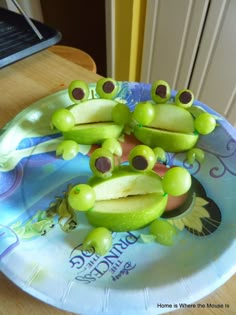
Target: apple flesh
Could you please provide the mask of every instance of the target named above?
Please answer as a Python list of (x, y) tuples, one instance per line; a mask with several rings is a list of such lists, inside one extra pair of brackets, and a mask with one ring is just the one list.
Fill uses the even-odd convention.
[(63, 132), (64, 139), (67, 140), (73, 140), (80, 144), (88, 144), (86, 145), (95, 144), (100, 144), (105, 140), (109, 138), (118, 138), (121, 134), (123, 130), (124, 126), (123, 125), (119, 125), (112, 122), (103, 122), (98, 123), (92, 123), (77, 125), (75, 126), (71, 129), (69, 131)]
[(113, 121), (112, 116), (112, 111), (114, 107), (118, 104), (117, 102), (113, 100), (103, 99), (89, 99), (91, 100), (84, 101), (75, 105), (70, 106), (68, 109), (73, 115), (75, 119), (75, 123), (76, 125), (80, 124), (84, 124), (98, 122), (109, 122)]
[(162, 186), (161, 178), (158, 174), (153, 171), (148, 172), (144, 173), (132, 171), (129, 166), (123, 166), (118, 170), (113, 172), (113, 176), (103, 179), (97, 177), (93, 177), (89, 180), (88, 184), (94, 188), (96, 196), (96, 201), (111, 199), (115, 199), (122, 198), (133, 195), (143, 195), (151, 193), (157, 193), (164, 194)]
[(186, 133), (193, 133), (194, 131), (194, 120), (191, 114), (185, 109), (180, 107), (173, 104), (158, 104), (153, 106), (155, 111), (153, 120), (147, 125), (149, 127), (171, 131), (175, 132)]

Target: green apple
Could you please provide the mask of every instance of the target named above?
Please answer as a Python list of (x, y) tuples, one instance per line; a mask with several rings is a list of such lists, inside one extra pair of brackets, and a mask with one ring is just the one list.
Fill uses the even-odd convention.
[(143, 143), (153, 148), (156, 147), (160, 147), (166, 151), (171, 152), (180, 152), (188, 150), (194, 147), (197, 142), (199, 137), (197, 133), (183, 133), (164, 130), (146, 127), (135, 126), (134, 130), (134, 134), (137, 139)]
[(85, 101), (79, 103), (69, 107), (68, 109), (73, 115), (75, 120), (75, 124), (82, 124), (98, 122), (104, 122), (113, 121), (112, 116), (112, 111), (114, 107), (119, 103), (114, 100), (104, 99), (92, 99)]
[(102, 226), (112, 230), (113, 231), (124, 231), (138, 229), (146, 225), (162, 214), (167, 204), (167, 197), (162, 188), (161, 177), (152, 171), (145, 173), (134, 172), (128, 167), (122, 167), (121, 170), (115, 171), (112, 176), (104, 180), (96, 177), (91, 178), (88, 183), (94, 189), (96, 196), (96, 201), (94, 207), (86, 213), (86, 215), (90, 223), (95, 226)]
[(173, 152), (179, 152), (188, 150), (192, 148), (196, 143), (198, 139), (198, 134), (194, 133), (195, 129), (194, 124), (194, 120), (192, 116), (186, 109), (176, 105), (172, 104), (158, 104), (153, 106), (155, 111), (154, 116), (151, 122), (144, 126), (136, 125), (134, 128), (134, 134), (136, 138), (144, 144), (153, 147), (160, 147), (166, 151)]
[(64, 139), (67, 140), (73, 140), (80, 144), (88, 144), (86, 145), (95, 144), (100, 144), (105, 140), (109, 138), (118, 138), (122, 132), (124, 127), (123, 125), (118, 125), (112, 122), (102, 122), (100, 123), (93, 123), (77, 125), (75, 126), (71, 129), (69, 131), (63, 132)]
[(166, 206), (168, 197), (165, 195), (158, 193), (151, 193), (151, 194), (131, 196), (126, 197), (117, 199), (96, 201), (94, 206), (92, 210), (86, 212), (86, 215), (90, 224), (94, 226), (102, 226), (107, 228), (112, 231), (120, 232), (140, 229), (162, 215)]
[(73, 116), (75, 121), (74, 126), (69, 129), (63, 131), (64, 139), (69, 140), (73, 140), (81, 144), (101, 144), (105, 140), (109, 138), (118, 138), (121, 134), (125, 125), (113, 123), (112, 112), (114, 108), (118, 103), (116, 101), (107, 99), (90, 99), (71, 106), (66, 109)]

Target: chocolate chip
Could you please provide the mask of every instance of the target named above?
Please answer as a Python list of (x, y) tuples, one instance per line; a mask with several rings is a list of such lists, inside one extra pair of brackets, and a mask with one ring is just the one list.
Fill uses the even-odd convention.
[(181, 93), (179, 97), (179, 100), (182, 102), (180, 103), (187, 104), (192, 100), (192, 96), (190, 92), (186, 91), (185, 91)]
[(96, 169), (102, 173), (108, 172), (111, 168), (111, 162), (109, 158), (105, 157), (100, 157), (96, 159), (95, 164)]
[(132, 161), (132, 164), (135, 169), (140, 170), (145, 170), (147, 168), (148, 164), (148, 163), (144, 156), (138, 155), (134, 157)]
[(74, 88), (72, 92), (72, 96), (77, 100), (82, 100), (84, 98), (85, 94), (82, 88)]
[(167, 89), (165, 85), (158, 85), (156, 89), (155, 94), (161, 97), (162, 98), (166, 98), (167, 94)]
[(115, 85), (112, 83), (114, 82), (108, 81), (104, 83), (103, 86), (103, 91), (106, 93), (112, 93), (115, 88)]

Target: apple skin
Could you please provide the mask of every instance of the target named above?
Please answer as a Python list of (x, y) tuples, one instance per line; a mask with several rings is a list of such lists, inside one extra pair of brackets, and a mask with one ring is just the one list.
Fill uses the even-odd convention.
[[(120, 232), (136, 230), (143, 228), (154, 220), (160, 217), (164, 211), (167, 204), (168, 196), (163, 194), (157, 193), (150, 194), (133, 196), (124, 198), (111, 200), (97, 201), (92, 209), (86, 213), (87, 218), (90, 224), (96, 227), (101, 226), (105, 227), (111, 231)], [(104, 209), (110, 209), (109, 212), (104, 211)]]
[(186, 151), (194, 147), (198, 141), (199, 135), (194, 133), (188, 134), (169, 131), (156, 129), (147, 127), (141, 127), (137, 125), (134, 129), (134, 135), (137, 139), (143, 143), (153, 148), (156, 147), (160, 147), (164, 150), (170, 152), (179, 152)]
[(124, 127), (123, 125), (119, 125), (112, 122), (102, 122), (100, 123), (93, 123), (78, 125), (75, 126), (71, 129), (69, 131), (63, 132), (64, 139), (67, 140), (73, 140), (78, 143), (81, 144), (91, 145), (92, 144), (101, 144), (105, 139), (112, 138), (118, 138), (122, 133)]

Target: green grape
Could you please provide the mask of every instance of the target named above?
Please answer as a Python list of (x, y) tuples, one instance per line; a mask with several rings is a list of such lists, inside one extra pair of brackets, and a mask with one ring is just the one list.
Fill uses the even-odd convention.
[(184, 194), (190, 189), (191, 185), (191, 176), (189, 172), (185, 169), (182, 167), (175, 166), (177, 167), (170, 168), (165, 174), (162, 181), (162, 185), (165, 193), (166, 193), (173, 196), (179, 196)]
[(103, 142), (102, 147), (103, 148), (120, 157), (122, 156), (122, 147), (120, 143), (117, 139), (113, 138), (108, 138), (110, 139), (107, 139)]
[(98, 79), (96, 86), (96, 91), (98, 95), (102, 98), (108, 99), (112, 99), (115, 98), (119, 91), (119, 85), (116, 81), (111, 78), (103, 78), (99, 80)]
[(68, 131), (75, 125), (75, 119), (72, 113), (68, 110), (64, 108), (63, 108), (56, 110), (53, 114), (51, 120), (52, 125), (57, 129), (63, 132)]
[(77, 155), (79, 151), (79, 147), (78, 143), (72, 140), (63, 140), (58, 146), (56, 150), (56, 156), (58, 156), (62, 155), (62, 156), (64, 160), (68, 160), (72, 159)]
[(83, 81), (79, 80), (75, 80), (71, 82), (68, 88), (68, 91), (70, 99), (75, 103), (79, 103), (81, 101), (88, 99), (89, 95), (89, 89), (88, 84)]
[(107, 229), (103, 227), (94, 228), (94, 229), (88, 233), (83, 242), (82, 249), (83, 250), (90, 251), (94, 249), (96, 254), (103, 256), (104, 255), (111, 249), (112, 245), (112, 232)]
[(155, 155), (157, 161), (164, 162), (166, 161), (166, 153), (161, 147), (157, 147), (153, 149), (153, 151)]
[(190, 150), (187, 153), (187, 160), (189, 164), (193, 164), (195, 160), (199, 161), (200, 163), (203, 162), (204, 158), (205, 158), (205, 154), (204, 151), (198, 148), (194, 148)]
[(210, 133), (215, 129), (216, 125), (216, 121), (214, 117), (210, 114), (206, 112), (205, 112), (201, 114), (195, 119), (195, 127), (197, 131), (198, 132), (203, 135), (206, 135)]
[(94, 189), (90, 186), (86, 184), (77, 184), (69, 191), (68, 196), (68, 202), (71, 207), (75, 210), (82, 211), (87, 211), (91, 209), (94, 205), (96, 197), (96, 195)]
[(131, 119), (131, 112), (129, 108), (126, 104), (120, 103), (118, 103), (112, 110), (112, 118), (115, 123), (120, 125), (124, 125), (129, 123)]
[(186, 108), (191, 107), (194, 101), (194, 96), (192, 92), (192, 91), (186, 89), (178, 92), (175, 98), (175, 104), (181, 107)]
[(95, 150), (94, 150), (90, 157), (90, 167), (94, 175), (99, 177), (104, 178), (111, 176), (114, 169), (114, 157), (112, 153), (108, 150), (103, 148), (99, 148)]
[(163, 245), (170, 246), (172, 246), (174, 242), (177, 232), (175, 228), (172, 224), (167, 221), (159, 219), (158, 219), (154, 221), (153, 221), (150, 226), (150, 231), (152, 235), (155, 235), (156, 239), (157, 242)]
[(156, 162), (156, 158), (154, 153), (153, 150), (149, 147), (145, 145), (136, 145), (130, 152), (128, 157), (129, 163), (132, 168), (137, 171), (150, 171), (154, 166)]
[(155, 113), (155, 111), (153, 105), (149, 102), (141, 102), (136, 105), (132, 116), (134, 120), (138, 123), (142, 125), (147, 125), (153, 120)]
[(169, 84), (165, 81), (161, 80), (157, 80), (152, 84), (151, 91), (151, 97), (155, 103), (165, 103), (170, 99), (171, 95), (171, 90)]

